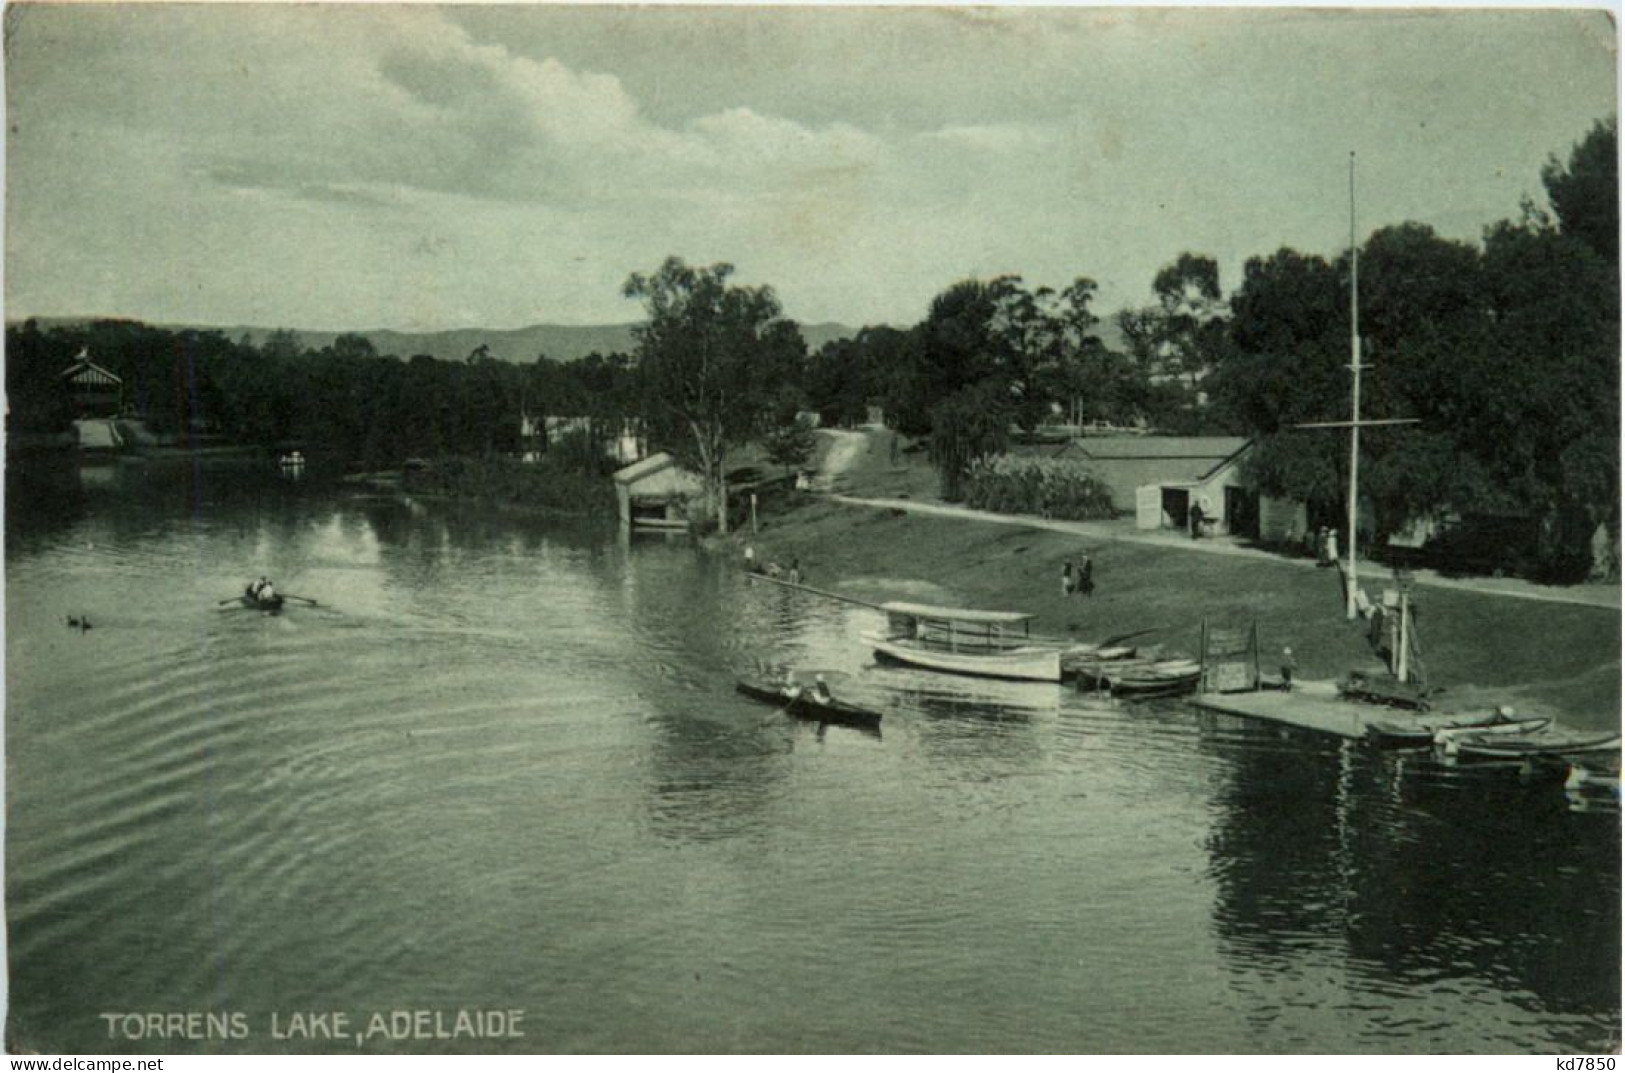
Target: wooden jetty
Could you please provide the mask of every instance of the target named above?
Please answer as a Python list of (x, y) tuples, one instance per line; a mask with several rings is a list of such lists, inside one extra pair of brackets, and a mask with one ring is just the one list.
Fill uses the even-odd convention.
[[(1379, 722), (1394, 722), (1408, 715), (1393, 708), (1361, 703), (1343, 698), (1337, 682), (1328, 680), (1294, 680), (1291, 690), (1269, 689), (1232, 693), (1202, 693), (1189, 698), (1189, 703), (1206, 710), (1264, 720), (1349, 738), (1365, 738), (1368, 725)], [(1437, 712), (1428, 717), (1434, 721), (1442, 717)]]

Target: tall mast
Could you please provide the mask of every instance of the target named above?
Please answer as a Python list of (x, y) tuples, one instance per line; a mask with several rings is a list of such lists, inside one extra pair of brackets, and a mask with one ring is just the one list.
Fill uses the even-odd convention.
[(1360, 446), (1361, 350), (1358, 314), (1358, 253), (1355, 210), (1355, 152), (1351, 150), (1349, 164), (1351, 283), (1350, 296), (1351, 336), (1352, 404), (1350, 428), (1350, 456), (1347, 510), (1347, 546), (1348, 562), (1346, 577), (1347, 618), (1352, 621), (1357, 615), (1356, 594), (1358, 590), (1357, 544), (1358, 502), (1358, 478)]

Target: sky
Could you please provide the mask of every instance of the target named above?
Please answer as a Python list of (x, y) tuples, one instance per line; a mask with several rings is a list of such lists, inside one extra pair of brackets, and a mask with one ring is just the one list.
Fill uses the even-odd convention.
[(1471, 242), (1530, 196), (1545, 204), (1539, 169), (1617, 109), (1617, 29), (1598, 10), (668, 7), (19, 4), (6, 9), (6, 317), (107, 315), (170, 323), (365, 330), (621, 323), (641, 316), (621, 285), (674, 254), (693, 264), (732, 263), (739, 282), (772, 285), (789, 317), (805, 322), (913, 324), (952, 282), (1009, 273), (1059, 289), (1081, 275), (1098, 281), (1097, 312), (1149, 303), (1155, 272), (1187, 250), (1217, 258), (1226, 291), (1238, 285), (1245, 260), (1285, 247), (1332, 256), (1348, 245), (1350, 150), (1355, 151), (1358, 233), (1409, 220)]

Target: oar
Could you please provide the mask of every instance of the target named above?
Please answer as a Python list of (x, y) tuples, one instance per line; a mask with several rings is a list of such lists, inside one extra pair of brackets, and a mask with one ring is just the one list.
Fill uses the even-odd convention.
[(289, 593), (280, 593), (285, 598), (299, 600), (308, 603), (313, 606), (320, 606), (316, 600), (309, 598)]

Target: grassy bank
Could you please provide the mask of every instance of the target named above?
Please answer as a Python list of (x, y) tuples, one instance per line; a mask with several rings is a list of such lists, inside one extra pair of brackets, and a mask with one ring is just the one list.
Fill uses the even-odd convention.
[[(1089, 640), (1156, 626), (1155, 640), (1195, 655), (1202, 618), (1228, 627), (1257, 621), (1267, 669), (1277, 663), (1281, 647), (1291, 645), (1302, 677), (1335, 678), (1354, 668), (1377, 668), (1360, 624), (1345, 621), (1338, 574), (1284, 561), (1200, 554), (1134, 543), (1088, 542), (1069, 534), (985, 522), (917, 516), (802, 497), (770, 516), (754, 539), (759, 559), (784, 563), (799, 557), (806, 583), (869, 599), (910, 598), (940, 600), (964, 606), (1032, 611), (1035, 632)], [(1445, 687), (1438, 706), (1466, 710), (1501, 703), (1557, 715), (1567, 724), (1583, 728), (1616, 727), (1620, 712), (1619, 612), (1434, 589), (1419, 589), (1417, 626), (1431, 683)], [(1061, 596), (1061, 564), (1086, 548), (1095, 562), (1096, 594), (1091, 598)], [(899, 469), (898, 485), (910, 475)]]

